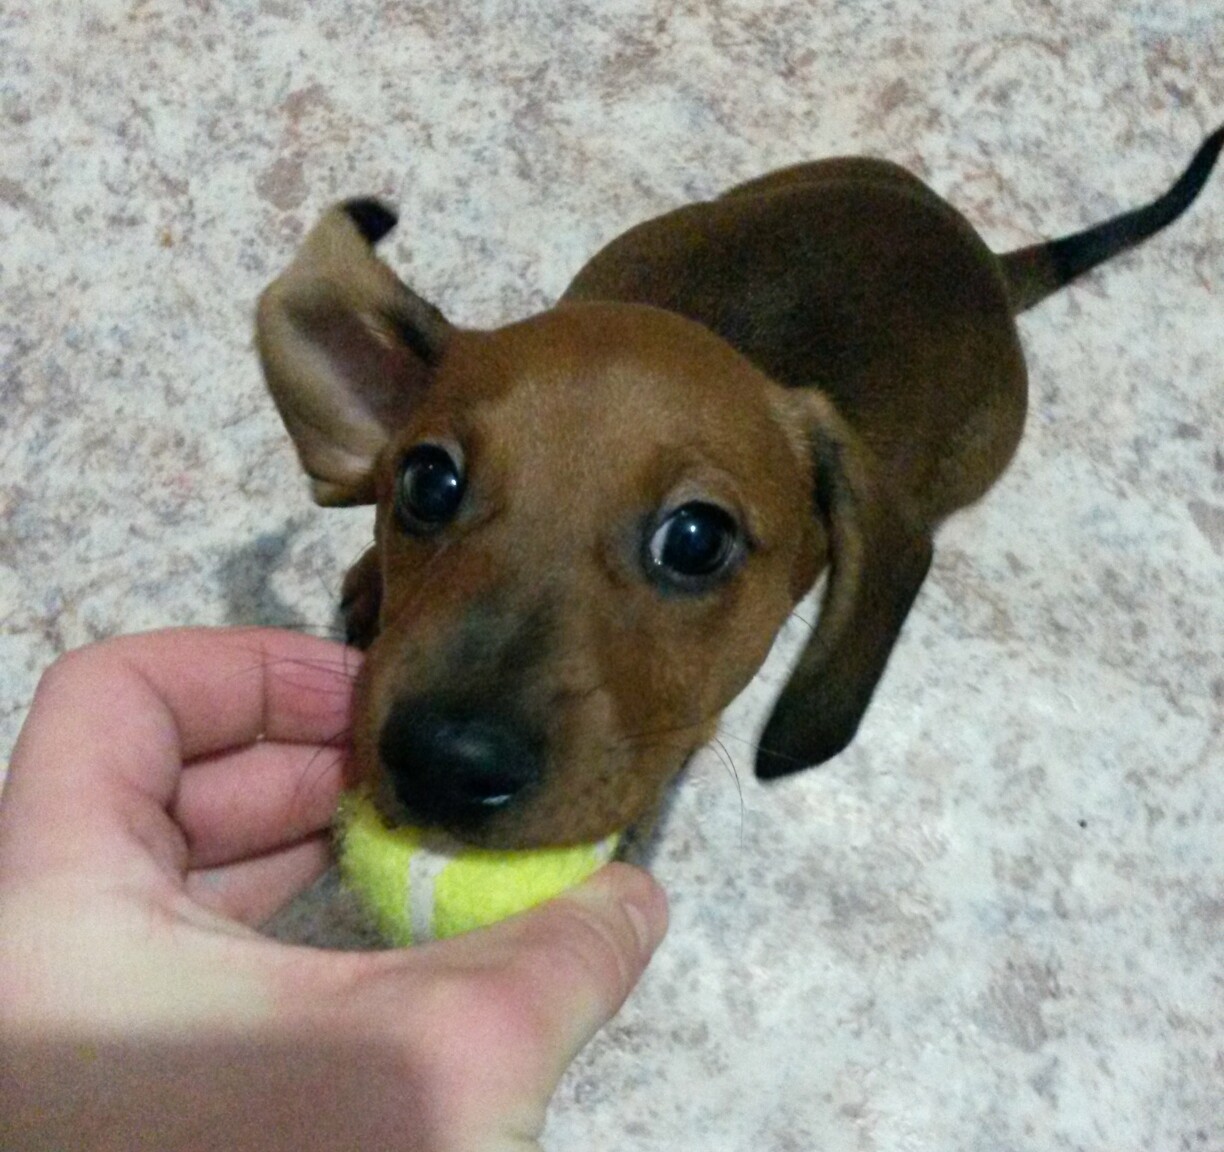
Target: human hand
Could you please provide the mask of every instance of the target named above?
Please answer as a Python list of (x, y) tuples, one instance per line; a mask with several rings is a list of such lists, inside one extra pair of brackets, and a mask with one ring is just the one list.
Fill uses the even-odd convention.
[(465, 937), (404, 951), (345, 953), (285, 945), (259, 935), (252, 927), (321, 873), (328, 860), (327, 828), (341, 785), (340, 735), (347, 729), (353, 653), (329, 642), (272, 630), (180, 630), (109, 641), (68, 655), (46, 672), (19, 738), (0, 805), (0, 1145), (7, 1149), (221, 1150), (399, 1149), (426, 1152), (520, 1152), (537, 1148), (546, 1106), (566, 1066), (631, 991), (666, 928), (665, 900), (656, 885), (638, 869), (610, 864), (584, 886), (526, 915)]

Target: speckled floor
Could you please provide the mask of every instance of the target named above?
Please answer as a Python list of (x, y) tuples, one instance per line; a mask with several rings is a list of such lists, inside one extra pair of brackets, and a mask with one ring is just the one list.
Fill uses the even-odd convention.
[[(778, 1), (391, 4), (348, 1), (15, 3), (0, 10), (0, 755), (8, 750), (40, 669), (63, 649), (118, 632), (187, 621), (327, 626), (341, 573), (369, 534), (369, 513), (316, 511), (259, 378), (250, 340), (252, 302), (324, 204), (345, 194), (381, 193), (404, 212), (390, 255), (415, 285), (461, 323), (494, 324), (546, 305), (595, 246), (638, 219), (789, 161), (848, 151), (901, 160), (959, 205), (998, 249), (1087, 224), (1160, 191), (1224, 113), (1224, 10), (1220, 0)], [(935, 565), (857, 744), (825, 768), (765, 789), (751, 778), (751, 736), (778, 677), (766, 672), (728, 716), (720, 747), (699, 759), (681, 788), (654, 866), (672, 897), (673, 932), (636, 996), (568, 1076), (552, 1110), (547, 1148), (783, 1152), (944, 1149), (1224, 1150), (1224, 172), (1171, 231), (1023, 319), (1033, 383), (1028, 438), (1001, 486), (942, 532)], [(324, 889), (280, 924), (299, 938), (343, 940), (351, 927)]]

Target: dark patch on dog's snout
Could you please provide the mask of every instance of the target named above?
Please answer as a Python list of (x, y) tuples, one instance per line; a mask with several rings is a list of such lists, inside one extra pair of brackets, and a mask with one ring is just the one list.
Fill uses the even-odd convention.
[(379, 737), (379, 759), (392, 791), (409, 822), (475, 836), (496, 819), (527, 806), (541, 790), (548, 760), (548, 714), (538, 694), (556, 634), (554, 607), (545, 596), (529, 608), (506, 602), (496, 592), (470, 609), (435, 657), (432, 676), (405, 691), (390, 707)]
[(413, 823), (456, 830), (474, 830), (531, 794), (542, 780), (542, 741), (519, 719), (466, 702), (416, 696), (397, 703), (385, 722), (379, 744), (380, 756), (395, 795)]

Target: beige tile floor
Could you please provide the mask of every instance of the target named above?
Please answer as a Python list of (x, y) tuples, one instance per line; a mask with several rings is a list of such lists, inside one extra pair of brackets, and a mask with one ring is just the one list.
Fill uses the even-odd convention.
[[(403, 209), (390, 258), (457, 321), (494, 324), (547, 304), (598, 243), (639, 219), (785, 162), (844, 151), (884, 155), (907, 164), (960, 206), (998, 249), (1089, 223), (1160, 190), (1224, 113), (1224, 8), (1219, 0), (1018, 0), (516, 3), (83, 2), (26, 2), (0, 9), (0, 753), (6, 754), (40, 669), (63, 649), (118, 632), (187, 621), (327, 625), (341, 571), (369, 534), (368, 513), (314, 510), (259, 379), (249, 340), (252, 302), (322, 206), (343, 194), (381, 193)], [(547, 1148), (782, 1152), (942, 1149), (1224, 1150), (1224, 172), (1177, 228), (1024, 318), (1033, 395), (1027, 439), (1003, 484), (944, 530), (935, 566), (857, 744), (826, 768), (765, 789), (751, 779), (751, 736), (778, 677), (765, 673), (727, 717), (721, 748), (701, 757), (680, 791), (654, 867), (673, 898), (673, 932), (637, 995), (567, 1077), (551, 1114)], [(281, 925), (302, 938), (344, 941), (352, 924), (322, 890)]]

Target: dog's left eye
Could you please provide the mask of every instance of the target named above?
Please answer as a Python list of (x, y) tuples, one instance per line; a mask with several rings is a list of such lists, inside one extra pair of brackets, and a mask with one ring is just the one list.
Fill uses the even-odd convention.
[(704, 502), (689, 502), (670, 513), (658, 526), (650, 538), (648, 550), (652, 572), (669, 584), (680, 589), (697, 591), (706, 586), (710, 580), (727, 570), (740, 551), (740, 536), (735, 519), (722, 507)]
[(420, 444), (407, 453), (402, 462), (396, 491), (395, 508), (400, 524), (409, 531), (429, 531), (451, 521), (458, 511), (466, 488), (466, 480), (461, 465), (448, 450), (436, 444)]

